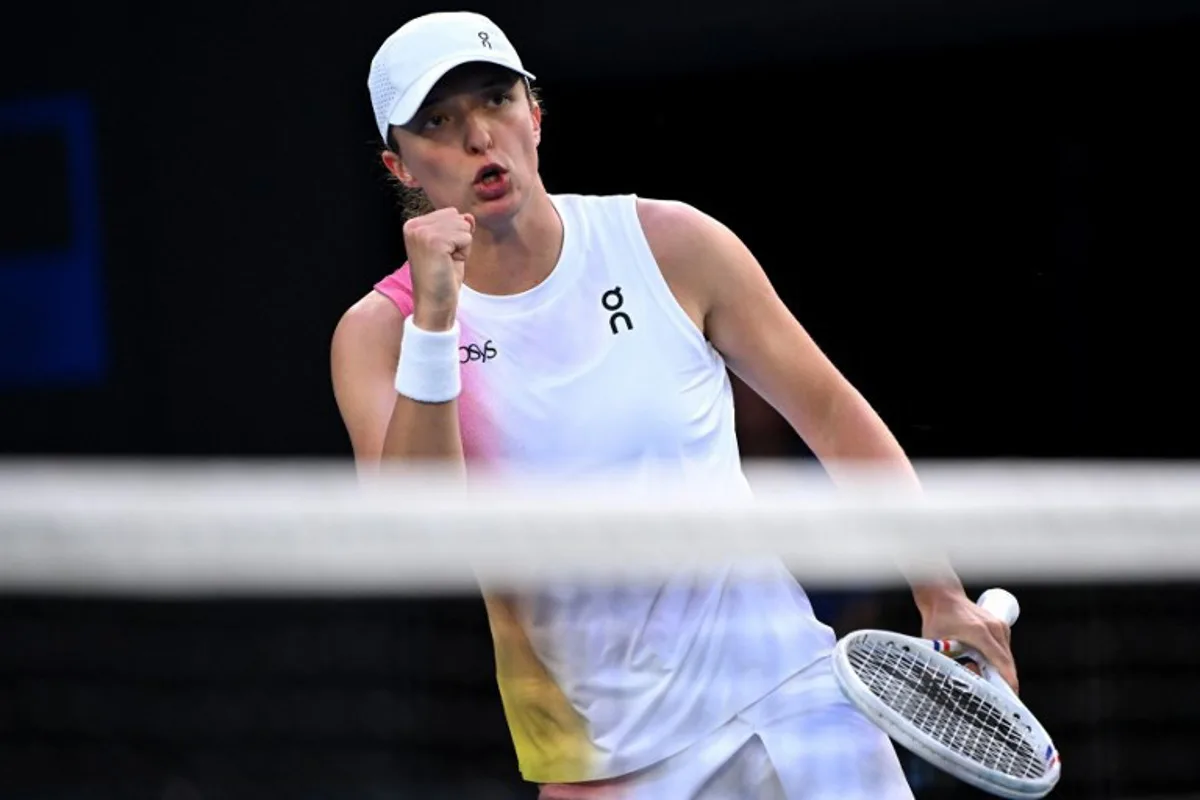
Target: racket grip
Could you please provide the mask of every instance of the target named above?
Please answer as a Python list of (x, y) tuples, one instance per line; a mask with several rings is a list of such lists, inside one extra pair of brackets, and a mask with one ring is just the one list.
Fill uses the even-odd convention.
[(987, 590), (981, 594), (977, 602), (978, 605), (1010, 626), (1014, 624), (1019, 616), (1020, 606), (1014, 595), (1003, 589), (993, 588)]
[[(982, 593), (977, 602), (979, 606), (1004, 622), (1011, 627), (1019, 617), (1020, 607), (1014, 595), (1004, 589), (992, 588)], [(1016, 698), (1015, 692), (993, 667), (977, 653), (972, 651), (966, 656), (977, 664), (983, 677), (987, 682), (1000, 689), (1011, 697)]]

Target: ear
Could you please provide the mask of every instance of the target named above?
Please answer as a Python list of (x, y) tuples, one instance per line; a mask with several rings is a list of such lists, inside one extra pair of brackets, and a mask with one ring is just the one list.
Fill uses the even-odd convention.
[(418, 184), (416, 180), (407, 169), (400, 156), (393, 151), (389, 150), (385, 150), (381, 157), (384, 164), (387, 169), (401, 184), (410, 189), (414, 189), (418, 188)]
[(542, 113), (540, 105), (533, 103), (531, 109), (532, 127), (535, 144), (540, 146), (542, 129)]

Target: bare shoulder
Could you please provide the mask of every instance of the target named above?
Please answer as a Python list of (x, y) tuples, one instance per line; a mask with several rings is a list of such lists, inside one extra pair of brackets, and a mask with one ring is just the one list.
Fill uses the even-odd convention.
[(674, 262), (680, 259), (689, 259), (705, 249), (705, 243), (726, 233), (724, 227), (712, 217), (689, 204), (679, 201), (638, 198), (637, 212), (645, 234), (653, 252), (660, 261)]
[(376, 351), (379, 347), (398, 355), (404, 320), (403, 315), (392, 301), (378, 292), (371, 291), (348, 308), (343, 314), (335, 328), (332, 341), (333, 359), (337, 360), (361, 356), (364, 351)]
[(637, 210), (647, 241), (665, 279), (679, 301), (698, 324), (707, 319), (711, 310), (732, 277), (761, 270), (742, 241), (725, 225), (710, 215), (685, 202), (639, 198)]

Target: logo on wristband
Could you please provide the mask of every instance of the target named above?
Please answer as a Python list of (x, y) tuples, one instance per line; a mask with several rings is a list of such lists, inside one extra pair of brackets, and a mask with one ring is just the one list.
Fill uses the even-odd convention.
[(491, 359), (496, 357), (498, 353), (491, 340), (487, 340), (482, 347), (473, 343), (458, 348), (460, 357), (460, 364), (464, 364), (472, 361), (478, 361), (484, 363)]

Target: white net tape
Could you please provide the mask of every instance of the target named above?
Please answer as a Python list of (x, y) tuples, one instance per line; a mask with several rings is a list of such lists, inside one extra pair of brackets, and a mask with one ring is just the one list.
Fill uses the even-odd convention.
[(482, 581), (515, 585), (568, 577), (602, 580), (635, 578), (756, 553), (777, 554), (806, 585), (899, 584), (905, 579), (896, 566), (945, 555), (965, 580), (1159, 580), (1200, 575), (1200, 469), (1164, 466), (920, 465), (924, 490), (918, 495), (865, 472), (833, 489), (824, 474), (805, 466), (766, 464), (748, 467), (756, 496), (749, 502), (697, 487), (556, 479), (475, 482), (466, 490), (453, 477), (427, 472), (398, 472), (364, 482), (344, 465), (135, 464), (18, 462), (0, 464), (0, 589), (160, 594), (383, 593), (469, 590)]

